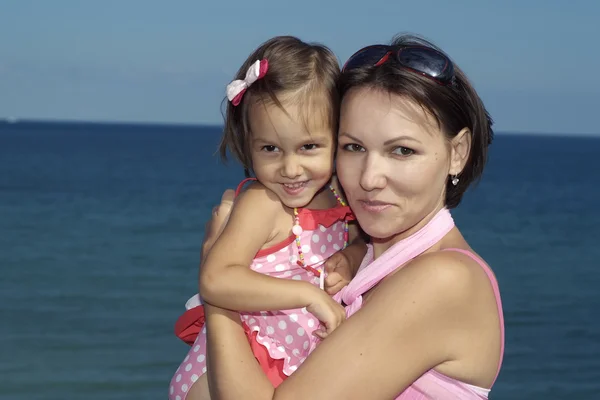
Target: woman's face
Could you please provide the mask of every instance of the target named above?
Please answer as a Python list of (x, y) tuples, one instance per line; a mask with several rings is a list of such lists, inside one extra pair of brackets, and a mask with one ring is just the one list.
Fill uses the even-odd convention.
[(338, 154), (337, 152), (337, 174), (351, 206), (362, 229), (374, 239), (385, 239), (408, 235), (428, 221), (444, 204), (446, 182), (454, 169), (452, 146), (445, 138), (435, 120), (418, 105), (401, 97), (373, 89), (358, 88), (351, 90), (344, 96), (341, 107)]

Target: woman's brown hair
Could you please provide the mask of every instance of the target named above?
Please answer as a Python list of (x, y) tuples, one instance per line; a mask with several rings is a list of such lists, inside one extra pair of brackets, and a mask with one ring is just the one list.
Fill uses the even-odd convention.
[[(471, 137), (468, 161), (458, 177), (459, 181), (457, 185), (451, 184), (452, 176), (447, 180), (445, 204), (449, 209), (458, 206), (466, 190), (472, 183), (480, 178), (487, 160), (488, 147), (493, 138), (492, 120), (481, 99), (461, 69), (454, 63), (454, 78), (450, 84), (442, 85), (429, 78), (402, 67), (399, 63), (389, 61), (377, 66), (367, 65), (342, 72), (339, 84), (340, 96), (355, 88), (372, 88), (403, 97), (421, 106), (426, 112), (434, 117), (438, 125), (449, 141), (465, 128), (469, 129)], [(429, 47), (444, 53), (440, 49), (428, 41), (413, 35), (399, 35), (389, 45), (397, 47), (417, 45)]]

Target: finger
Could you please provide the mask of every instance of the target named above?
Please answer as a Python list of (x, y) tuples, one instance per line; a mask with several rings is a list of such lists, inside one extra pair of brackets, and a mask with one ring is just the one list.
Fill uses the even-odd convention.
[(225, 213), (229, 213), (233, 205), (235, 194), (235, 192), (231, 189), (227, 189), (223, 194), (221, 198), (221, 201), (218, 207), (219, 209), (219, 213), (221, 214)]
[(226, 189), (222, 195), (220, 203), (213, 208), (213, 215), (218, 216), (222, 216), (229, 213), (232, 207), (235, 195), (235, 192), (231, 189)]
[(339, 323), (335, 323), (337, 324), (330, 324), (330, 325), (326, 327), (326, 336), (331, 335), (331, 334), (339, 325)]
[(340, 280), (333, 283), (327, 284), (325, 286), (325, 291), (329, 294), (331, 295), (332, 293), (330, 292), (334, 291), (333, 294), (340, 290), (342, 288), (348, 283)]
[(327, 332), (321, 329), (320, 329), (313, 331), (313, 334), (321, 339), (325, 339), (327, 336)]
[(336, 253), (330, 257), (324, 264), (325, 270), (328, 274), (332, 272), (339, 266), (340, 262), (342, 256), (338, 253)]
[(218, 217), (223, 217), (229, 214), (231, 210), (232, 206), (232, 204), (222, 203), (215, 207), (215, 211), (214, 215)]
[(325, 292), (331, 296), (336, 294), (344, 288), (347, 284), (345, 281), (342, 281), (337, 284), (330, 287), (326, 287)]
[(226, 189), (228, 190), (225, 190), (221, 198), (221, 203), (233, 203), (235, 196), (235, 191), (231, 189)]
[(326, 286), (333, 286), (337, 284), (344, 279), (343, 278), (340, 273), (334, 272), (330, 272), (325, 278), (325, 282)]

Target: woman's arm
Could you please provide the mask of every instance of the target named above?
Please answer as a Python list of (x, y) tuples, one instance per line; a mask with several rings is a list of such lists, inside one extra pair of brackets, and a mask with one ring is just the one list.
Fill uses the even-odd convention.
[(209, 358), (211, 362), (209, 380), (214, 392), (214, 399), (288, 400), (293, 399), (391, 399), (405, 389), (426, 371), (447, 362), (455, 361), (457, 337), (461, 340), (480, 329), (475, 312), (478, 288), (486, 277), (477, 277), (482, 272), (456, 258), (437, 252), (419, 257), (377, 286), (362, 308), (317, 347), (297, 371), (274, 390), (250, 354), (247, 342), (238, 325), (223, 322), (222, 314), (208, 314), (207, 318)]
[[(263, 399), (272, 398), (273, 392), (273, 387), (257, 362), (250, 348), (247, 337), (241, 324), (239, 314), (234, 312), (206, 304), (205, 309), (207, 332), (207, 362), (209, 387), (212, 400), (229, 399)], [(221, 367), (228, 368), (234, 368), (235, 374), (220, 374)]]
[(272, 235), (275, 228), (275, 220), (283, 211), (279, 199), (260, 184), (254, 184), (236, 199), (227, 224), (206, 255), (200, 273), (200, 294), (205, 302), (227, 309), (250, 311), (266, 311), (299, 308), (307, 306), (317, 298), (321, 298), (325, 294), (314, 286), (307, 282), (274, 278), (253, 271), (248, 267), (256, 254)]

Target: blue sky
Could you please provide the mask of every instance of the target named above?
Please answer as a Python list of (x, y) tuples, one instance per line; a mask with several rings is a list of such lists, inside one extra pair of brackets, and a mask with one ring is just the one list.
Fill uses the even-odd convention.
[(79, 120), (221, 124), (220, 106), (225, 87), (247, 55), (263, 41), (274, 35), (291, 34), (305, 40), (322, 42), (334, 50), (342, 63), (352, 52), (365, 45), (387, 41), (398, 32), (411, 32), (425, 36), (443, 48), (468, 74), (492, 113), (497, 131), (600, 134), (597, 117), (600, 100), (600, 54), (598, 50), (600, 3), (596, 0), (508, 0), (500, 1), (472, 0), (385, 1), (381, 0), (228, 1), (80, 0), (3, 0), (0, 9), (0, 117), (71, 119)]

